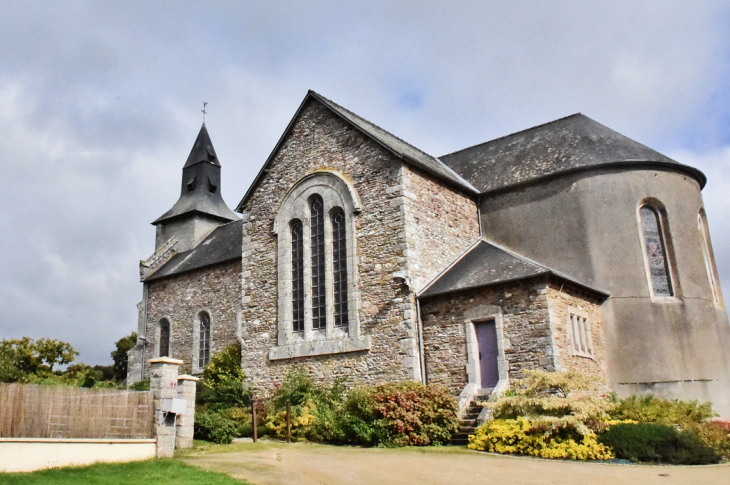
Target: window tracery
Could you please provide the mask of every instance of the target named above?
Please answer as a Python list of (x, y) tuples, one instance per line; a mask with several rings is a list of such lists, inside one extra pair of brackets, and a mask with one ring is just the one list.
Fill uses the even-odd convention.
[(355, 224), (355, 215), (360, 212), (360, 202), (352, 184), (343, 176), (334, 170), (322, 170), (308, 174), (293, 186), (283, 200), (274, 222), (274, 230), (278, 239), (278, 345), (270, 350), (270, 360), (294, 357), (366, 350), (370, 348), (369, 338), (360, 336), (358, 306)]

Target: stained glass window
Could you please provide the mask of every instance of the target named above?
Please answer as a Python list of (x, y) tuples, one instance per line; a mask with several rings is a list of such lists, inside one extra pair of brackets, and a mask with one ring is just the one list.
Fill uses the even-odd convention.
[(334, 325), (344, 327), (348, 325), (347, 259), (345, 215), (343, 210), (339, 208), (331, 214), (332, 228), (333, 259), (334, 307)]
[(198, 361), (198, 367), (202, 369), (207, 365), (210, 357), (210, 338), (211, 334), (210, 327), (210, 317), (206, 312), (202, 312), (199, 316), (199, 338)]
[(304, 282), (303, 227), (301, 221), (296, 220), (291, 223), (292, 261), (292, 329), (296, 332), (302, 332), (304, 329)]
[(162, 319), (159, 324), (159, 357), (170, 357), (170, 325), (168, 319)]
[(326, 329), (325, 270), (324, 211), (322, 196), (316, 195), (310, 199), (310, 225), (311, 237), (310, 241), (311, 255), (312, 311), (312, 329)]
[(665, 245), (660, 218), (656, 210), (648, 206), (643, 206), (640, 210), (640, 216), (643, 235), (644, 248), (646, 253), (648, 263), (652, 289), (655, 296), (672, 296), (673, 294)]

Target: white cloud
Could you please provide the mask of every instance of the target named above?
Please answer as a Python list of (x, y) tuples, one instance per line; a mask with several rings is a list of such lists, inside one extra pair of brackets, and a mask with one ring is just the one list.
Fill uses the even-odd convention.
[(109, 3), (79, 0), (66, 2), (6, 2), (0, 5), (0, 44), (14, 47), (0, 50), (0, 133), (4, 133), (0, 166), (6, 176), (0, 198), (5, 231), (0, 232), (0, 300), (6, 315), (0, 322), (0, 337), (28, 335), (64, 338), (82, 350), (81, 359), (94, 363), (106, 361), (114, 341), (136, 327), (136, 309), (141, 293), (136, 264), (153, 250), (154, 230), (147, 224), (168, 209), (178, 197), (180, 171), (200, 126), (202, 101), (209, 101), (208, 127), (223, 167), (223, 198), (235, 207), (310, 87), (436, 156), (578, 111), (663, 152), (682, 153), (681, 161), (698, 164), (711, 178), (704, 195), (721, 274), (730, 273), (724, 224), (729, 210), (722, 196), (730, 179), (725, 145), (730, 143), (726, 81), (730, 75), (728, 22), (730, 7), (725, 2), (631, 1), (591, 2), (578, 1), (530, 2), (439, 1), (299, 2), (272, 1), (184, 3), (174, 1)]

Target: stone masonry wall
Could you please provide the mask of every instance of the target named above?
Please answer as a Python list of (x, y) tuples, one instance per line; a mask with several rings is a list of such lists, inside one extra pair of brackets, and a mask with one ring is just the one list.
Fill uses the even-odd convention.
[[(467, 364), (466, 314), (474, 314), (474, 309), (481, 307), (501, 308), (505, 354), (510, 380), (524, 377), (523, 369), (541, 368), (549, 371), (576, 368), (599, 375), (605, 379), (605, 347), (599, 305), (594, 296), (588, 294), (569, 285), (533, 279), (504, 285), (433, 297), (421, 301), (424, 343), (428, 381), (449, 386), (456, 395), (467, 385)], [(587, 312), (590, 320), (594, 352), (594, 359), (572, 355), (567, 327), (569, 305)]]
[(409, 276), (413, 288), (418, 291), (456, 259), (479, 235), (479, 227), (477, 207), (475, 201), (463, 194), (446, 186), (434, 177), (410, 166), (405, 166), (402, 193), (405, 197), (407, 251)]
[[(599, 305), (595, 298), (576, 288), (558, 283), (552, 283), (547, 289), (550, 318), (557, 355), (557, 363), (561, 369), (577, 368), (585, 372), (596, 374), (607, 380), (606, 367), (604, 330)], [(577, 308), (587, 313), (590, 322), (593, 352), (593, 358), (573, 355), (571, 348), (568, 311), (569, 307)]]
[(201, 310), (207, 310), (211, 317), (211, 355), (236, 342), (236, 335), (238, 324), (238, 314), (240, 309), (241, 261), (231, 261), (148, 283), (147, 329), (145, 353), (147, 359), (156, 357), (155, 352), (157, 335), (156, 328), (161, 318), (168, 318), (171, 326), (171, 357), (184, 361), (180, 372), (191, 373), (195, 370), (191, 366), (193, 356), (194, 336), (193, 332), (195, 319)]
[[(405, 223), (404, 196), (398, 193), (403, 181), (402, 162), (314, 100), (309, 101), (267, 169), (267, 174), (253, 191), (243, 212), (242, 323), (242, 365), (256, 392), (270, 392), (294, 367), (303, 366), (319, 381), (346, 376), (351, 384), (417, 378), (419, 371), (416, 345), (415, 300), (412, 290), (397, 277), (406, 270), (407, 244), (403, 228)], [(359, 313), (361, 335), (371, 336), (371, 349), (367, 351), (269, 361), (268, 352), (277, 342), (277, 238), (273, 231), (273, 223), (279, 206), (287, 191), (305, 174), (324, 168), (339, 171), (354, 184), (364, 208), (356, 218), (356, 242), (361, 303)]]
[(425, 300), (421, 303), (426, 364), (429, 382), (446, 385), (456, 394), (460, 393), (467, 383), (466, 363), (467, 357), (465, 314), (476, 307), (492, 305), (501, 308), (505, 345), (505, 353), (510, 379), (523, 377), (522, 370), (534, 368), (554, 369), (554, 359), (548, 308), (548, 294), (546, 282), (529, 280), (498, 287), (487, 287), (466, 292), (444, 295)]

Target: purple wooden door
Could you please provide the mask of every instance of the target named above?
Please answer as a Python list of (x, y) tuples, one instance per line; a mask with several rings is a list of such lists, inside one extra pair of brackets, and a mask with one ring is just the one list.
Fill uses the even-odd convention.
[(493, 321), (475, 323), (475, 328), (479, 352), (479, 359), (481, 379), (481, 388), (491, 388), (495, 387), (499, 379), (497, 342), (495, 322)]

